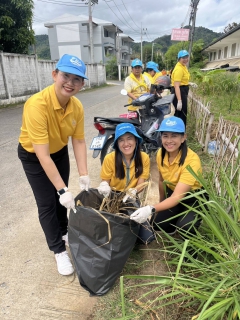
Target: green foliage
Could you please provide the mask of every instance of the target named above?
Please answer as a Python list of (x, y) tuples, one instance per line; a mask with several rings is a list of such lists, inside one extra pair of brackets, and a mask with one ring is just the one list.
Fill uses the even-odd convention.
[(33, 0), (1, 0), (0, 7), (0, 50), (6, 52), (13, 53), (28, 54), (28, 49), (30, 45), (34, 43), (34, 32), (32, 29), (32, 23), (34, 3)]
[[(118, 69), (117, 60), (116, 56), (111, 56), (109, 55), (107, 56), (109, 59), (106, 64), (106, 77), (110, 79), (118, 79)], [(125, 77), (124, 76), (123, 72), (121, 70), (121, 78)]]
[[(37, 54), (39, 59), (50, 60), (51, 58), (49, 44), (48, 35), (44, 35), (46, 34), (42, 35), (36, 35), (35, 38), (35, 42), (36, 54)], [(34, 49), (32, 45), (29, 49), (30, 53), (33, 54), (34, 54)]]
[(239, 25), (238, 23), (234, 22), (230, 24), (227, 24), (229, 25), (224, 28), (224, 33), (227, 33)]
[[(174, 238), (165, 233), (165, 237), (159, 235), (159, 241), (164, 241), (164, 251), (168, 256), (168, 263), (172, 265), (168, 274), (163, 276), (152, 275), (126, 275), (121, 277), (120, 286), (122, 305), (122, 319), (138, 319), (153, 309), (156, 313), (165, 306), (178, 305), (186, 308), (188, 314), (183, 315), (183, 319), (202, 320), (217, 320), (221, 319), (230, 320), (240, 318), (240, 280), (239, 276), (240, 270), (239, 260), (240, 256), (240, 210), (240, 200), (236, 198), (237, 189), (229, 180), (223, 169), (219, 180), (224, 181), (226, 197), (218, 196), (212, 186), (212, 178), (208, 181), (197, 175), (189, 168), (190, 172), (199, 180), (204, 187), (205, 191), (201, 191), (195, 194), (199, 202), (199, 207), (195, 209), (197, 216), (201, 217), (203, 222), (201, 227), (195, 236), (190, 236), (179, 230), (179, 232), (185, 240)], [(142, 308), (138, 308), (133, 304), (125, 304), (126, 294), (133, 291)], [(126, 287), (125, 282), (131, 280), (131, 285)], [(155, 299), (151, 297), (154, 291), (156, 292)], [(194, 258), (192, 254), (198, 254), (198, 259)], [(145, 293), (138, 296), (138, 290)], [(186, 207), (185, 215), (191, 208)], [(204, 196), (208, 194), (209, 200)], [(231, 205), (231, 210), (229, 213), (229, 205)], [(189, 317), (190, 313), (194, 316)]]

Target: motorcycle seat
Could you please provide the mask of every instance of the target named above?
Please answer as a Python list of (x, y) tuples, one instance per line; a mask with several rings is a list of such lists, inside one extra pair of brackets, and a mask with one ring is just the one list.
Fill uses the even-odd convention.
[(134, 119), (120, 118), (112, 118), (98, 117), (94, 117), (94, 122), (98, 122), (105, 121), (117, 123), (132, 123), (134, 125), (139, 125), (141, 124), (138, 119)]

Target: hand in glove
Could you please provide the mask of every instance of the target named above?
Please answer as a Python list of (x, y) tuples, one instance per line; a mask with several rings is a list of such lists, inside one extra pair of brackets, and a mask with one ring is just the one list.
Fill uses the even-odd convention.
[(182, 100), (178, 100), (177, 106), (177, 110), (180, 111), (182, 110)]
[(189, 82), (189, 85), (193, 88), (197, 88), (199, 86), (195, 83), (191, 82)]
[(62, 205), (68, 209), (72, 209), (75, 210), (75, 204), (73, 196), (71, 192), (68, 191), (66, 192), (61, 195), (60, 196), (59, 200), (61, 205)]
[(135, 211), (130, 215), (130, 219), (136, 221), (138, 223), (144, 223), (152, 213), (152, 207), (149, 205), (148, 205), (141, 208), (140, 208)]
[(102, 181), (97, 189), (99, 193), (103, 195), (105, 198), (108, 197), (111, 192), (111, 188), (108, 183), (107, 181)]
[(133, 188), (129, 188), (126, 192), (126, 194), (123, 199), (123, 203), (124, 203), (128, 200), (126, 199), (134, 199), (136, 198), (137, 190), (138, 189)]
[(79, 181), (80, 189), (82, 190), (86, 190), (87, 192), (90, 186), (90, 179), (88, 175), (84, 175), (79, 177)]

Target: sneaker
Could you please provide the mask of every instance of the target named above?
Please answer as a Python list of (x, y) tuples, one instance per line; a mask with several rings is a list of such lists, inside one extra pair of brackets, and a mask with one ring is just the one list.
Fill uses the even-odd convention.
[(62, 236), (62, 240), (66, 241), (65, 242), (65, 245), (69, 247), (68, 237), (68, 233), (66, 233), (66, 234)]
[(58, 272), (62, 275), (71, 275), (74, 271), (72, 264), (68, 255), (67, 251), (65, 251), (58, 254), (55, 254), (55, 260), (56, 258)]

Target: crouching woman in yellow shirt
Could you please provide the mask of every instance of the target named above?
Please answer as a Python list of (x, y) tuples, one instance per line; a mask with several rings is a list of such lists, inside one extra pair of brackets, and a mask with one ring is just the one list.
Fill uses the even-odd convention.
[[(190, 210), (184, 215), (178, 215), (187, 210), (185, 204), (193, 208), (199, 205), (195, 198), (187, 199), (182, 200), (189, 191), (193, 193), (197, 190), (202, 189), (199, 183), (186, 168), (189, 164), (195, 173), (201, 173), (202, 169), (200, 160), (197, 154), (187, 147), (186, 141), (185, 126), (183, 122), (180, 118), (174, 116), (169, 118), (164, 119), (161, 124), (159, 130), (161, 133), (162, 147), (158, 152), (156, 157), (159, 173), (159, 190), (160, 202), (152, 206), (148, 205), (137, 210), (129, 217), (139, 223), (143, 223), (152, 215), (153, 226), (159, 231), (159, 227), (168, 233), (172, 234), (179, 228), (193, 234), (200, 224), (200, 220), (196, 218), (196, 214), (194, 210)], [(166, 184), (166, 196), (164, 190), (164, 181)]]
[(124, 200), (125, 201), (129, 198), (135, 197), (140, 188), (137, 187), (149, 178), (150, 166), (150, 160), (148, 155), (140, 150), (140, 146), (142, 139), (138, 134), (134, 126), (130, 123), (122, 123), (116, 126), (114, 145), (114, 151), (105, 156), (100, 175), (102, 180), (98, 188), (98, 192), (108, 198), (112, 187), (117, 191), (123, 192), (124, 190), (128, 190)]

